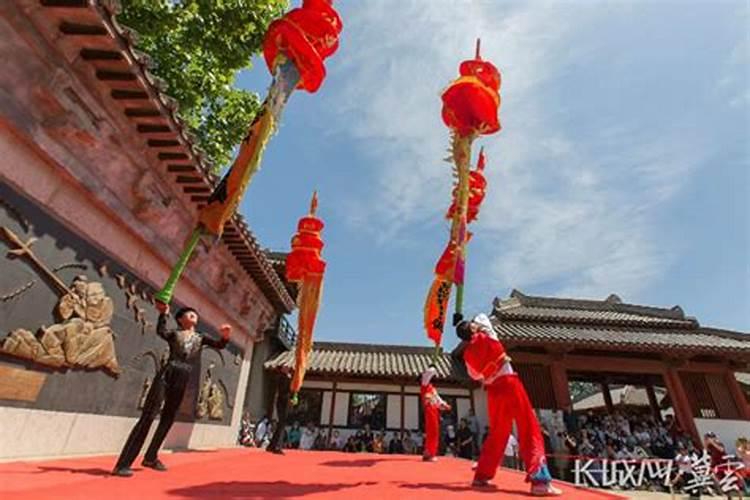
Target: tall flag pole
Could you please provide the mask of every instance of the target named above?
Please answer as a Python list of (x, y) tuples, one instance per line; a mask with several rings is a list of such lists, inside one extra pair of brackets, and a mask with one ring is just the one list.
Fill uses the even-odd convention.
[(266, 33), (263, 45), (264, 57), (273, 79), (266, 98), (249, 128), (248, 134), (241, 144), (235, 161), (210, 196), (205, 207), (198, 213), (198, 222), (162, 289), (154, 296), (158, 301), (167, 304), (171, 301), (176, 285), (201, 237), (209, 234), (217, 239), (221, 237), (225, 223), (233, 215), (254, 175), (259, 169), (264, 149), (277, 127), (283, 110), (293, 91), (298, 88), (314, 93), (319, 89), (326, 75), (324, 60), (337, 50), (339, 37), (343, 27), (340, 17), (331, 5), (332, 0), (303, 0), (301, 7), (293, 9), (281, 18), (271, 23)]
[(323, 221), (316, 216), (318, 204), (317, 193), (313, 193), (309, 214), (299, 220), (297, 231), (291, 242), (292, 249), (286, 260), (286, 277), (287, 281), (298, 284), (298, 331), (295, 355), (295, 368), (290, 387), (292, 404), (297, 404), (299, 391), (303, 383), (309, 357), (313, 344), (313, 331), (322, 295), (323, 278), (326, 266), (326, 262), (321, 258), (321, 252), (324, 245), (321, 236), (321, 232), (324, 227)]
[(471, 171), (471, 147), (477, 136), (495, 134), (501, 129), (498, 114), (501, 100), (499, 93), (501, 78), (499, 71), (491, 62), (482, 60), (480, 53), (480, 40), (477, 40), (475, 58), (461, 62), (459, 69), (460, 76), (450, 84), (442, 94), (442, 119), (452, 134), (451, 154), (456, 182), (447, 216), (451, 220), (450, 239), (435, 268), (435, 277), (428, 293), (424, 311), (424, 324), (428, 338), (435, 343), (434, 360), (441, 352), (441, 343), (452, 287), (456, 285), (455, 313), (462, 314), (463, 308), (467, 244), (471, 236), (467, 226), (478, 217), (480, 205), (484, 198), (487, 184), (483, 173), (486, 162), (483, 149), (480, 153), (476, 169)]

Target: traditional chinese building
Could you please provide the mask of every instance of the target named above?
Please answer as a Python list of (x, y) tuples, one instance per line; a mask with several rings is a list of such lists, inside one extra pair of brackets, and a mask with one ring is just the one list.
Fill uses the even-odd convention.
[(606, 407), (614, 407), (608, 386), (616, 384), (636, 385), (645, 388), (654, 416), (661, 416), (655, 387), (665, 388), (678, 423), (696, 437), (710, 430), (732, 443), (738, 436), (750, 434), (750, 406), (736, 379), (736, 372), (747, 371), (750, 360), (750, 338), (747, 334), (701, 326), (695, 318), (686, 316), (679, 305), (669, 309), (625, 304), (615, 294), (602, 301), (531, 297), (514, 290), (508, 300), (496, 299), (491, 317), (499, 336), (505, 344), (537, 408), (564, 409), (572, 406), (569, 388), (571, 381), (593, 382), (601, 385)]
[[(534, 297), (513, 291), (508, 299), (496, 299), (490, 316), (499, 337), (504, 343), (535, 407), (547, 418), (574, 407), (570, 392), (571, 383), (582, 382), (599, 385), (602, 408), (607, 410), (645, 404), (660, 419), (665, 412), (673, 412), (681, 425), (696, 437), (710, 430), (732, 445), (737, 437), (750, 435), (750, 406), (738, 380), (742, 380), (750, 362), (750, 335), (701, 326), (695, 318), (687, 317), (678, 305), (670, 309), (626, 304), (614, 295), (603, 301)], [(316, 343), (310, 361), (309, 374), (302, 389), (311, 392), (311, 418), (323, 426), (344, 429), (355, 428), (361, 421), (352, 415), (360, 401), (377, 399), (381, 416), (377, 422), (392, 430), (417, 429), (416, 377), (429, 363), (429, 349), (419, 347)], [(486, 422), (485, 395), (467, 377), (460, 362), (461, 344), (452, 353), (441, 358), (438, 382), (441, 392), (457, 398), (458, 417), (463, 417), (469, 408), (475, 408), (479, 419)], [(267, 369), (293, 364), (292, 353), (283, 353), (265, 364)], [(638, 387), (637, 392), (623, 390), (625, 386)]]
[[(116, 23), (116, 2), (101, 0), (11, 0), (0, 2), (0, 175), (0, 420), (0, 459), (118, 452), (139, 413), (139, 407), (167, 347), (155, 334), (156, 315), (151, 296), (162, 286), (217, 179), (179, 117), (176, 102), (164, 92), (165, 85), (149, 72), (149, 58), (134, 48), (134, 33)], [(230, 346), (222, 351), (205, 349), (166, 446), (171, 448), (234, 445), (241, 413), (245, 405), (255, 341), (268, 342), (263, 334), (277, 335), (282, 315), (291, 311), (295, 303), (242, 217), (236, 215), (227, 225), (221, 241), (200, 248), (177, 289), (173, 306), (190, 305), (200, 310), (200, 329), (213, 336), (222, 322), (234, 326)]]
[[(303, 424), (311, 421), (324, 429), (337, 430), (345, 436), (369, 424), (371, 428), (402, 433), (407, 430), (418, 431), (422, 426), (419, 378), (432, 361), (433, 348), (422, 347), (323, 342), (316, 342), (310, 356), (306, 376), (300, 396), (300, 404), (289, 417), (289, 424), (296, 420)], [(437, 374), (432, 381), (443, 398), (451, 404), (453, 421), (466, 415), (470, 409), (487, 413), (476, 406), (484, 404), (483, 400), (475, 397), (476, 387), (468, 378), (460, 360), (450, 354), (443, 354), (436, 360)], [(265, 369), (272, 370), (283, 366), (294, 367), (294, 351), (286, 351), (266, 362)], [(270, 404), (265, 407), (269, 416), (272, 408)]]

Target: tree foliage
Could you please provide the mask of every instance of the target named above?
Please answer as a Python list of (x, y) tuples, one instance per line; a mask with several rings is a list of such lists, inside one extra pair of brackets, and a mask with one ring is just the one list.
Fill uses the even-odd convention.
[(242, 139), (260, 104), (257, 94), (234, 86), (238, 71), (251, 67), (251, 57), (260, 51), (267, 26), (287, 8), (288, 0), (121, 0), (123, 9), (117, 20), (138, 32), (138, 48), (152, 58), (155, 65), (153, 72), (168, 83), (167, 93), (180, 103), (180, 114), (198, 138), (200, 147), (205, 150), (217, 169), (230, 162), (233, 149)]

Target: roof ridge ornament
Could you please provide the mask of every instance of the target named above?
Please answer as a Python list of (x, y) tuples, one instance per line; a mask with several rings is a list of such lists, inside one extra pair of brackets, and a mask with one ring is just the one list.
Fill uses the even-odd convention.
[(623, 303), (621, 299), (617, 294), (613, 293), (606, 298), (604, 302), (607, 303), (612, 304), (616, 304)]

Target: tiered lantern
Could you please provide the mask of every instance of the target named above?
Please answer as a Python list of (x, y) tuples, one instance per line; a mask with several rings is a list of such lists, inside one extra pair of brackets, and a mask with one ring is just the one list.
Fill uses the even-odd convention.
[(313, 332), (322, 294), (322, 285), (326, 264), (320, 255), (324, 244), (321, 237), (321, 232), (324, 227), (323, 221), (316, 216), (318, 202), (316, 192), (311, 201), (310, 213), (299, 221), (297, 231), (291, 242), (292, 249), (286, 260), (286, 277), (288, 281), (298, 284), (298, 330), (295, 354), (295, 368), (290, 388), (292, 395), (292, 400), (296, 405), (298, 392), (302, 386), (310, 353), (313, 345)]

